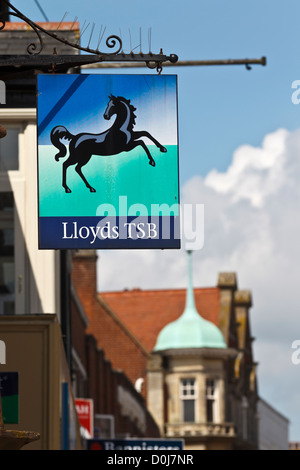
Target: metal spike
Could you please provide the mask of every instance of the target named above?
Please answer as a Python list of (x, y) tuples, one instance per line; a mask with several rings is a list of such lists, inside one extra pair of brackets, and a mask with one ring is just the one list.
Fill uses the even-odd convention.
[(130, 46), (130, 53), (132, 51), (132, 47), (131, 32), (129, 28), (129, 32)]
[(139, 29), (139, 34), (140, 32), (139, 36), (140, 34), (140, 54), (142, 54), (142, 39), (141, 26)]
[(88, 28), (90, 24), (89, 22), (84, 29), (82, 31), (80, 35), (80, 39), (82, 37), (84, 33)]
[(35, 0), (35, 2), (40, 11), (44, 17), (45, 21), (49, 22), (49, 20), (46, 14), (39, 3), (39, 1), (37, 0)]
[(89, 41), (87, 47), (88, 49), (90, 44), (90, 43), (93, 33), (95, 25), (95, 23), (93, 23), (90, 35)]
[[(122, 34), (121, 30), (119, 27), (120, 40), (121, 38), (122, 45), (123, 45)], [(124, 52), (123, 49), (123, 48), (122, 46), (122, 51), (120, 52)]]
[[(99, 34), (99, 38), (97, 46), (97, 50), (98, 50), (103, 37), (106, 29), (106, 27), (104, 27), (104, 29), (102, 25), (101, 24), (101, 28)], [(103, 30), (102, 32), (102, 27), (103, 29)]]
[(151, 53), (151, 28), (148, 28), (148, 39), (149, 53)]
[(60, 27), (62, 23), (68, 14), (68, 12), (65, 12), (64, 16), (63, 17), (58, 26), (57, 30), (59, 30)]
[(74, 20), (71, 26), (71, 30), (72, 30), (74, 25), (78, 19), (77, 15), (74, 19)]
[(85, 19), (82, 27), (80, 30), (80, 33), (78, 39), (76, 43), (78, 45), (82, 34), (81, 31), (82, 33), (82, 28), (83, 28), (86, 22), (86, 21)]

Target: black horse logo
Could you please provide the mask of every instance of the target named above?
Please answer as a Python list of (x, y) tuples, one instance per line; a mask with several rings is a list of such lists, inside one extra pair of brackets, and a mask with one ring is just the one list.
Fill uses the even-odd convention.
[(145, 151), (149, 159), (149, 164), (154, 167), (155, 162), (141, 137), (147, 137), (159, 148), (161, 152), (167, 152), (167, 149), (163, 146), (147, 131), (133, 131), (136, 116), (133, 112), (137, 110), (130, 104), (130, 100), (124, 98), (111, 95), (103, 117), (108, 120), (115, 114), (116, 118), (112, 126), (107, 130), (99, 134), (83, 133), (73, 135), (63, 126), (57, 126), (52, 129), (50, 137), (52, 143), (59, 151), (55, 156), (56, 162), (60, 158), (66, 156), (67, 150), (65, 145), (60, 139), (66, 139), (70, 141), (69, 146), (69, 156), (63, 164), (63, 168), (62, 185), (65, 189), (66, 194), (72, 192), (66, 183), (67, 168), (72, 165), (76, 165), (75, 169), (84, 182), (87, 187), (92, 193), (96, 191), (88, 182), (82, 172), (82, 167), (88, 163), (92, 155), (106, 156), (119, 154), (124, 151), (128, 152), (140, 145)]

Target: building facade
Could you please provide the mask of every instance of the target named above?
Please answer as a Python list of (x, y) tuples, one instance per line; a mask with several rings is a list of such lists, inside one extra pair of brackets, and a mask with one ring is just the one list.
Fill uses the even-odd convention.
[[(83, 430), (76, 409), (76, 398), (93, 399), (95, 416), (94, 428), (98, 437), (159, 435), (158, 427), (146, 408), (144, 399), (136, 390), (123, 371), (116, 370), (89, 330), (89, 321), (71, 279), (72, 251), (38, 250), (38, 214), (36, 100), (36, 70), (23, 68), (20, 75), (16, 67), (0, 69), (0, 79), (6, 83), (6, 103), (0, 107), (1, 138), (0, 143), (0, 343), (1, 347), (0, 378), (2, 395), (6, 394), (5, 381), (11, 372), (17, 378), (16, 389), (18, 396), (18, 415), (14, 422), (10, 420), (7, 408), (3, 408), (4, 431), (0, 428), (0, 449), (21, 447), (19, 436), (29, 432), (24, 449), (35, 450), (84, 449), (87, 435)], [(7, 22), (0, 34), (1, 54), (18, 58), (19, 54), (26, 54), (26, 47), (38, 37), (25, 24)], [(75, 43), (79, 36), (79, 23), (43, 23), (45, 29), (55, 31), (59, 28), (59, 35)], [(64, 54), (77, 54), (78, 51), (59, 43), (45, 34), (43, 38), (43, 54)], [(14, 432), (14, 439), (8, 442), (6, 436)]]
[[(0, 374), (17, 373), (19, 402), (17, 423), (5, 422), (5, 429), (38, 433), (39, 438), (27, 443), (26, 450), (83, 449), (86, 436), (76, 411), (76, 398), (93, 399), (95, 437), (179, 437), (184, 439), (186, 449), (258, 449), (256, 364), (253, 357), (249, 312), (251, 305), (251, 292), (238, 290), (235, 273), (220, 273), (217, 287), (194, 290), (190, 282), (187, 289), (152, 291), (138, 290), (97, 294), (96, 271), (97, 256), (93, 250), (73, 252), (69, 251), (38, 250), (38, 229), (35, 85), (35, 70), (21, 76), (14, 70), (6, 70), (0, 78), (6, 82), (6, 105), (0, 108), (0, 124), (6, 131), (0, 143)], [(24, 54), (32, 35), (23, 24), (8, 23), (0, 33), (2, 55)], [(61, 23), (59, 32), (78, 40), (79, 26)], [(45, 53), (65, 53), (65, 49), (45, 37)], [(59, 24), (47, 23), (43, 27), (56, 30)], [(192, 342), (193, 333), (199, 323), (198, 333)], [(187, 343), (182, 342), (184, 332)], [(189, 317), (193, 326), (189, 329)]]
[[(6, 105), (0, 107), (0, 120), (7, 133), (0, 141), (0, 231), (1, 235), (0, 280), (1, 284), (0, 299), (0, 337), (6, 346), (6, 363), (1, 365), (0, 372), (5, 373), (13, 371), (18, 373), (19, 414), (17, 423), (4, 423), (9, 430), (33, 431), (39, 434), (40, 438), (28, 444), (28, 448), (35, 449), (80, 448), (81, 444), (62, 331), (63, 318), (62, 285), (62, 257), (60, 252), (38, 250), (37, 216), (36, 129), (36, 109), (32, 106), (35, 90), (32, 78), (23, 81), (17, 78), (6, 79)], [(10, 46), (16, 38), (22, 36), (16, 24), (7, 23), (1, 43), (7, 49), (1, 53), (10, 53)], [(62, 414), (68, 415), (68, 442), (63, 441)], [(67, 400), (62, 401), (64, 392)], [(34, 407), (28, 406), (33, 401)]]
[(159, 427), (161, 436), (183, 438), (187, 449), (258, 449), (256, 364), (253, 357), (249, 315), (251, 304), (251, 292), (238, 290), (235, 273), (224, 273), (219, 275), (218, 287), (193, 290), (190, 281), (187, 289), (179, 289), (144, 291), (137, 289), (130, 291), (101, 293), (97, 296), (92, 295), (96, 281), (96, 258), (81, 256), (78, 252), (73, 260), (73, 280), (80, 299), (89, 318), (89, 330), (95, 337), (99, 347), (103, 348), (115, 367), (125, 371), (132, 383), (141, 390), (151, 414)]

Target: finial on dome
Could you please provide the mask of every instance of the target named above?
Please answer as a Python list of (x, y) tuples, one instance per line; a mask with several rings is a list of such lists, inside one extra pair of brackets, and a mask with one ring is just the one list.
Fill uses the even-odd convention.
[(192, 252), (191, 250), (187, 250), (188, 260), (188, 282), (186, 294), (186, 298), (185, 311), (184, 309), (183, 315), (189, 315), (194, 314), (199, 315), (196, 308), (194, 293), (193, 282), (193, 275), (192, 256)]
[(213, 323), (203, 318), (198, 312), (196, 308), (192, 277), (192, 252), (187, 250), (188, 258), (188, 283), (186, 295), (186, 304), (183, 312), (178, 319), (166, 325), (159, 334), (153, 351), (159, 351), (171, 349), (198, 348), (227, 348), (221, 332)]

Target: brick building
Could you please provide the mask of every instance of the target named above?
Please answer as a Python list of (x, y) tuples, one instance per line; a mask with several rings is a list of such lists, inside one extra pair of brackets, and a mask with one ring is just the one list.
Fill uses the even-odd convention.
[[(139, 437), (159, 437), (160, 433), (158, 427), (146, 407), (145, 400), (126, 376), (126, 371), (116, 367), (116, 362), (107, 355), (105, 347), (105, 340), (102, 345), (92, 333), (93, 325), (97, 323), (94, 318), (97, 314), (97, 303), (95, 277), (89, 268), (95, 264), (95, 253), (88, 252), (79, 252), (75, 259), (73, 270), (73, 277), (71, 302), (72, 372), (72, 381), (74, 393), (77, 398), (91, 398), (93, 402), (95, 437), (119, 438), (132, 436)], [(116, 343), (116, 349), (123, 347), (122, 336), (113, 328), (109, 329), (109, 322), (103, 318), (98, 318), (98, 330), (101, 337), (121, 337), (121, 343)], [(135, 354), (136, 351), (129, 341), (126, 349), (120, 349), (125, 356), (129, 357), (131, 353)], [(85, 267), (78, 265), (77, 260), (85, 260)], [(93, 312), (93, 318), (89, 318), (87, 312)], [(85, 300), (81, 303), (80, 298)]]
[(139, 378), (145, 378), (146, 368), (146, 364), (149, 356), (149, 352), (142, 343), (118, 316), (108, 306), (97, 293), (96, 284), (96, 266), (97, 256), (93, 250), (82, 250), (77, 252), (73, 259), (72, 280), (79, 299), (82, 304), (88, 318), (87, 333), (92, 335), (96, 338), (98, 347), (103, 350), (110, 361), (113, 368), (122, 370), (134, 385)]
[[(185, 438), (186, 448), (193, 449), (254, 449), (258, 446), (256, 405), (257, 401), (256, 365), (253, 358), (249, 313), (251, 302), (251, 292), (238, 290), (235, 273), (223, 273), (219, 275), (218, 285), (212, 288), (155, 290), (145, 291), (137, 289), (120, 292), (107, 292), (94, 296), (96, 285), (96, 256), (90, 252), (78, 252), (73, 259), (73, 283), (89, 319), (88, 331), (95, 336), (98, 346), (104, 350), (114, 368), (123, 370), (136, 388), (140, 390), (146, 399), (148, 408), (156, 421), (163, 437)], [(181, 344), (171, 342), (178, 335), (172, 331), (170, 345), (162, 348), (157, 346), (162, 331), (179, 320), (186, 308), (187, 296), (193, 293), (195, 313), (208, 326), (209, 336), (217, 334), (219, 343)], [(184, 402), (184, 385), (194, 389), (194, 411), (183, 411), (188, 404)], [(217, 395), (208, 397), (209, 386), (211, 393)], [(194, 316), (194, 326), (198, 322)], [(212, 406), (214, 400), (219, 403)]]

